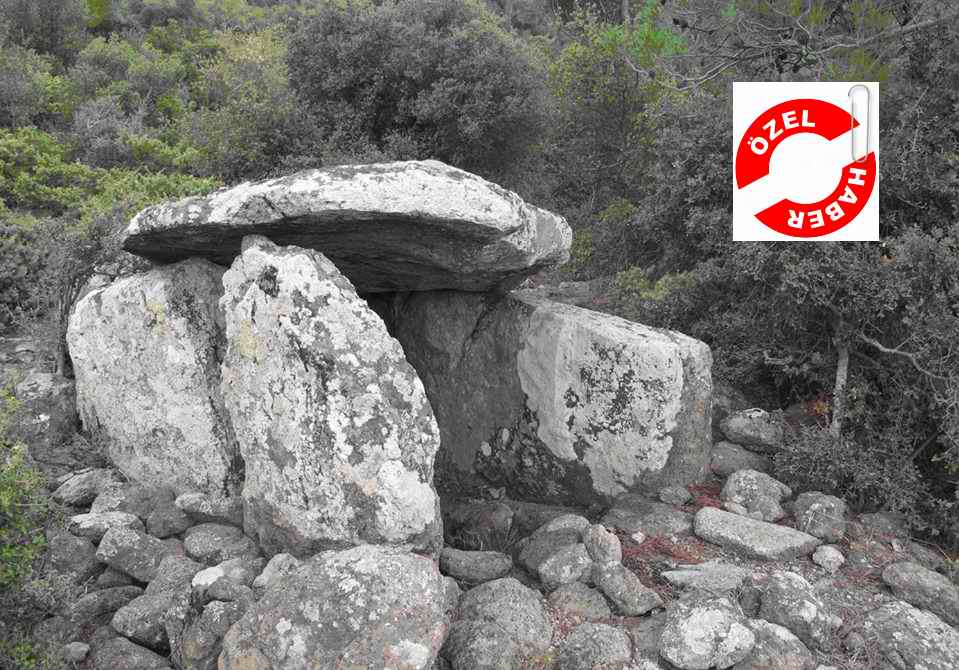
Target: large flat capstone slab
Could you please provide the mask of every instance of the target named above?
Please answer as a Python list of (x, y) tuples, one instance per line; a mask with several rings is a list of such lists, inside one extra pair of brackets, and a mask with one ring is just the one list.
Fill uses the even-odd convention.
[(243, 236), (262, 235), (279, 245), (292, 245), (322, 251), (360, 292), (445, 289), (481, 291), (518, 285), (525, 277), (567, 260), (572, 231), (564, 218), (524, 202), (518, 195), (476, 176), (436, 161), (410, 161), (317, 169), (259, 182), (248, 182), (201, 197), (192, 197), (147, 208), (135, 217), (124, 233), (124, 249), (157, 262), (172, 262), (199, 256), (228, 267), (240, 252)]
[(625, 492), (657, 492), (662, 486), (688, 483), (702, 478), (710, 452), (711, 352), (706, 344), (679, 333), (653, 328), (602, 313), (558, 303), (521, 291), (499, 296), (443, 291), (402, 294), (370, 301), (388, 323), (423, 382), (440, 427), (442, 445), (437, 461), (438, 476), (454, 480), (463, 473), (473, 473), (494, 486), (505, 486), (513, 497), (550, 502), (590, 504), (613, 498)]

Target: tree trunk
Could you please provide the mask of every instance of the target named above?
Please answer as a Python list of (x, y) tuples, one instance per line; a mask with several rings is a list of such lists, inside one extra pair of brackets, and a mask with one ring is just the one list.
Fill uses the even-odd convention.
[(622, 0), (622, 18), (624, 26), (628, 28), (631, 22), (630, 15), (630, 0)]
[(846, 390), (848, 378), (849, 352), (849, 343), (843, 332), (843, 321), (839, 319), (835, 341), (838, 356), (833, 396), (832, 420), (830, 426), (830, 432), (837, 440), (841, 435), (842, 425), (846, 408)]

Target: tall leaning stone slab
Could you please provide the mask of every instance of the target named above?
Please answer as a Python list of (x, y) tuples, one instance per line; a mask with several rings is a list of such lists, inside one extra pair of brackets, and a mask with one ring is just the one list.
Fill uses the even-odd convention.
[(204, 260), (193, 259), (117, 280), (109, 286), (92, 291), (78, 302), (69, 322), (67, 339), (76, 377), (78, 411), (87, 430), (104, 437), (110, 459), (129, 478), (149, 485), (168, 485), (177, 491), (200, 490), (218, 498), (235, 494), (243, 474), (237, 446), (220, 397), (220, 363), (224, 347), (223, 324), (218, 309), (224, 268)]
[(590, 504), (607, 500), (628, 491), (653, 493), (663, 486), (690, 483), (703, 475), (711, 447), (710, 425), (711, 353), (704, 343), (676, 332), (656, 329), (590, 310), (557, 303), (521, 291), (502, 296), (449, 291), (407, 293), (374, 300), (422, 378), (442, 432), (443, 446), (439, 463), (444, 473), (474, 473), (493, 485), (506, 486), (513, 496), (550, 502)]
[(246, 533), (257, 538), (267, 553), (286, 552), (305, 557), (321, 549), (339, 548), (366, 543), (402, 545), (417, 549), (437, 550), (442, 536), (438, 500), (433, 485), (433, 461), (439, 445), (438, 428), (420, 380), (380, 318), (357, 295), (351, 283), (320, 252), (294, 247), (278, 247), (263, 237), (245, 237), (241, 254), (223, 278), (225, 293), (221, 303), (225, 313), (228, 347), (222, 370), (223, 394), (247, 468), (243, 492)]

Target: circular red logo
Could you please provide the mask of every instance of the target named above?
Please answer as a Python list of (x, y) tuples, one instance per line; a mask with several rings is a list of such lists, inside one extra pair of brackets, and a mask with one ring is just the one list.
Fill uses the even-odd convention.
[[(750, 125), (740, 140), (735, 161), (736, 188), (741, 189), (768, 176), (771, 155), (783, 140), (802, 133), (812, 133), (831, 141), (860, 125), (849, 112), (831, 103), (819, 99), (805, 98), (779, 103), (759, 115)], [(831, 194), (820, 201), (808, 203), (795, 202), (786, 195), (775, 204), (754, 214), (764, 225), (784, 235), (808, 238), (831, 234), (853, 221), (868, 201), (875, 185), (876, 175), (876, 162), (874, 152), (869, 152), (864, 158), (852, 161), (843, 167), (839, 182)]]

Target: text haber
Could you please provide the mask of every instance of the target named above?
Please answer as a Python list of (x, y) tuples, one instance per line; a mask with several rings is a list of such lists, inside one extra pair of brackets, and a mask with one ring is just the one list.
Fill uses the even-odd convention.
[(821, 207), (822, 203), (812, 205), (818, 209), (804, 210), (789, 209), (789, 217), (787, 221), (787, 226), (794, 229), (802, 229), (808, 224), (810, 229), (822, 228), (825, 224), (824, 214), (833, 222), (839, 221), (845, 214), (842, 204), (855, 205), (859, 200), (858, 190), (868, 184), (864, 179), (869, 174), (868, 170), (848, 165), (846, 182), (839, 195), (834, 195), (825, 207)]

